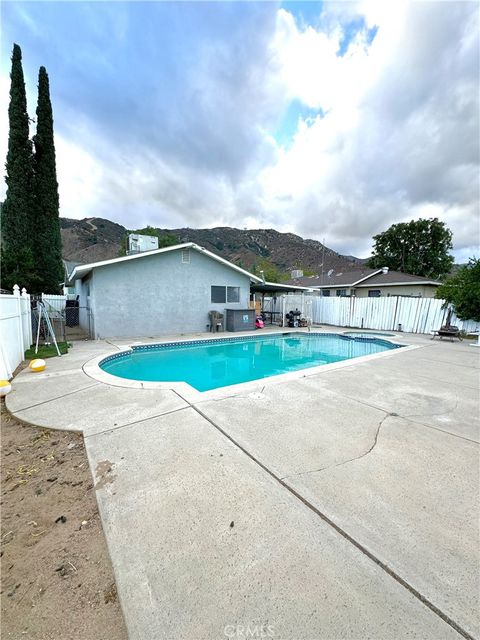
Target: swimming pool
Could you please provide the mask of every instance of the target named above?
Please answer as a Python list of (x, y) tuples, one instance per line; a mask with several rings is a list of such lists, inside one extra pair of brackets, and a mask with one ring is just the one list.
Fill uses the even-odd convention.
[(103, 359), (99, 364), (100, 368), (111, 375), (130, 380), (164, 382), (185, 382), (201, 392), (286, 373), (395, 349), (401, 346), (376, 338), (356, 338), (338, 334), (288, 333), (183, 342), (136, 346), (131, 351), (115, 354)]

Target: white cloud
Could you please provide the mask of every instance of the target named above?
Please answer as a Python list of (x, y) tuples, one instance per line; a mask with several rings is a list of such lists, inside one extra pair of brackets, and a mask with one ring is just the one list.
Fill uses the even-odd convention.
[[(63, 96), (63, 102), (54, 106), (61, 214), (67, 217), (104, 216), (130, 227), (152, 224), (165, 227), (230, 225), (241, 227), (272, 227), (319, 239), (343, 253), (367, 256), (372, 236), (396, 222), (422, 217), (438, 216), (452, 229), (458, 257), (473, 253), (478, 240), (478, 148), (479, 132), (478, 87), (478, 6), (472, 3), (367, 2), (325, 4), (319, 27), (300, 27), (288, 10), (278, 9), (274, 21), (263, 15), (261, 23), (251, 22), (247, 39), (239, 28), (231, 37), (203, 44), (191, 68), (174, 70), (183, 73), (181, 100), (172, 95), (167, 111), (152, 93), (123, 96), (117, 112), (86, 113)], [(282, 147), (272, 136), (291, 100), (324, 113), (324, 117), (300, 118), (290, 146)], [(348, 23), (363, 16), (367, 27), (379, 27), (372, 44), (362, 29), (352, 39), (344, 56), (336, 56)], [(122, 41), (129, 36), (124, 19), (117, 26)], [(8, 78), (0, 79), (1, 96), (8, 94)], [(131, 102), (137, 118), (121, 110)], [(0, 128), (6, 132), (6, 121), (1, 113)]]
[(459, 249), (478, 241), (478, 41), (475, 36), (477, 8), (465, 3), (366, 3), (356, 6), (369, 26), (378, 25), (378, 33), (371, 46), (366, 47), (364, 35), (357, 36), (344, 57), (336, 57), (340, 35), (338, 31), (318, 32), (311, 27), (301, 32), (288, 12), (279, 11), (276, 44), (283, 64), (282, 73), (290, 94), (310, 106), (321, 107), (327, 114), (311, 123), (301, 122), (291, 148), (280, 151), (277, 163), (265, 169), (260, 176), (265, 198), (264, 205), (279, 224), (278, 215), (284, 225), (319, 238), (326, 237), (331, 246), (345, 252), (368, 255), (371, 234), (384, 230), (392, 223), (433, 212), (453, 230), (455, 244)]

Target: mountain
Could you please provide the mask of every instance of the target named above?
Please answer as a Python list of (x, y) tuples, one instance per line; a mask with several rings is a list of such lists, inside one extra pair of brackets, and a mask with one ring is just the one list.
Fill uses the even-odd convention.
[[(289, 233), (281, 233), (273, 229), (245, 230), (227, 227), (219, 227), (210, 229), (157, 229), (158, 233), (177, 236), (179, 243), (193, 242), (249, 270), (263, 260), (267, 260), (283, 272), (288, 272), (293, 269), (300, 269), (317, 274), (333, 269), (336, 271), (361, 269), (365, 261), (351, 256), (344, 256), (324, 246), (316, 240), (304, 239), (297, 235)], [(93, 262), (118, 257), (127, 231), (123, 226), (101, 218), (88, 218), (81, 220), (60, 218), (64, 259), (85, 263)]]

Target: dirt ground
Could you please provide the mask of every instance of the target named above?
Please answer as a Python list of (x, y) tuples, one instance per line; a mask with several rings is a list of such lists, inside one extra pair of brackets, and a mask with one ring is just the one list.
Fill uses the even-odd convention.
[(1, 412), (1, 639), (56, 640), (126, 640), (127, 635), (117, 596), (112, 570), (95, 498), (95, 493), (81, 434), (33, 428), (19, 423), (8, 414), (2, 400)]

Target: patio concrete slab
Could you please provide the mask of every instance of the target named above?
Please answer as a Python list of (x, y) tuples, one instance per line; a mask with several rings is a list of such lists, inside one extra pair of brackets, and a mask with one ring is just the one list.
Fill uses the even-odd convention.
[(27, 370), (18, 380), (16, 379), (11, 392), (6, 399), (7, 406), (10, 412), (15, 412), (20, 411), (28, 408), (66, 395), (74, 392), (92, 387), (99, 383), (86, 376), (82, 371), (75, 370), (71, 373), (60, 372), (40, 374)]
[(85, 437), (90, 464), (95, 474), (98, 501), (131, 640), (171, 639), (194, 640), (245, 636), (245, 628), (253, 630), (254, 636), (291, 639), (330, 638), (416, 638), (429, 639), (458, 638), (458, 633), (307, 507), (191, 408), (110, 432)]
[[(118, 351), (117, 346), (101, 341), (88, 341), (84, 342), (73, 342), (68, 352), (60, 357), (50, 358), (46, 359), (47, 366), (45, 373), (52, 371), (58, 372), (67, 370), (80, 369), (86, 361), (99, 355), (111, 353)], [(22, 372), (18, 375), (24, 375), (26, 372)]]
[(304, 379), (262, 388), (262, 392), (195, 404), (203, 413), (223, 428), (243, 447), (254, 454), (259, 460), (268, 463), (270, 469), (280, 477), (324, 466), (330, 466), (361, 454), (373, 441), (379, 421), (386, 415), (383, 410), (361, 405), (358, 401), (343, 397), (333, 390), (314, 389)]
[[(480, 440), (480, 422), (478, 413), (479, 399), (478, 391), (456, 384), (454, 378), (449, 382), (443, 382), (429, 377), (429, 370), (426, 366), (421, 375), (415, 373), (409, 360), (403, 360), (403, 354), (398, 353), (394, 371), (388, 364), (389, 358), (348, 367), (339, 370), (307, 377), (304, 382), (319, 398), (327, 391), (340, 392), (342, 396), (354, 399), (360, 402), (442, 430), (462, 436), (476, 441)], [(431, 369), (440, 368), (440, 362), (432, 362)], [(448, 370), (451, 366), (444, 364), (443, 369)]]
[(180, 409), (188, 405), (171, 390), (147, 390), (127, 389), (98, 383), (93, 386), (54, 400), (47, 401), (32, 408), (18, 411), (14, 413), (19, 419), (39, 426), (77, 431), (82, 431), (86, 434), (97, 433), (119, 428), (123, 426)]
[[(468, 367), (458, 362), (443, 362), (446, 366), (438, 367), (438, 359), (429, 357), (430, 353), (426, 348), (415, 352), (410, 351), (405, 353), (406, 360), (396, 361), (395, 358), (389, 358), (387, 363), (385, 361), (379, 369), (388, 372), (391, 377), (396, 371), (405, 372), (405, 364), (408, 363), (408, 370), (410, 375), (413, 374), (420, 377), (426, 377), (431, 380), (449, 384), (453, 382), (456, 386), (462, 386), (470, 388), (474, 391), (478, 391), (479, 381), (479, 369), (473, 366)], [(412, 353), (416, 356), (410, 356)]]
[[(397, 350), (383, 357), (290, 381), (226, 390), (225, 398), (199, 399), (194, 408), (171, 390), (130, 389), (97, 383), (85, 389), (82, 366), (88, 359), (115, 351), (116, 346), (107, 342), (75, 345), (69, 355), (49, 361), (47, 371), (33, 378), (22, 372), (13, 382), (11, 397), (23, 409), (12, 409), (18, 418), (43, 426), (84, 431), (103, 522), (131, 638), (179, 638), (183, 640), (226, 637), (225, 625), (258, 626), (273, 624), (275, 637), (290, 640), (305, 638), (457, 638), (455, 624), (473, 636), (480, 625), (475, 611), (478, 595), (478, 463), (478, 391), (474, 388), (480, 351), (462, 343), (444, 343), (406, 334), (401, 341), (425, 347), (409, 351)], [(26, 409), (22, 399), (29, 390), (42, 402)], [(55, 383), (72, 390), (52, 399)], [(422, 598), (432, 601), (433, 610), (422, 603)], [(397, 582), (388, 571), (398, 572)]]
[(478, 610), (480, 589), (478, 556), (480, 500), (479, 489), (478, 447), (473, 443), (448, 434), (428, 429), (399, 418), (387, 417), (383, 423), (374, 447), (371, 451), (341, 465), (286, 478), (287, 482), (341, 527), (388, 565), (450, 617), (458, 622), (476, 638), (480, 633)]

